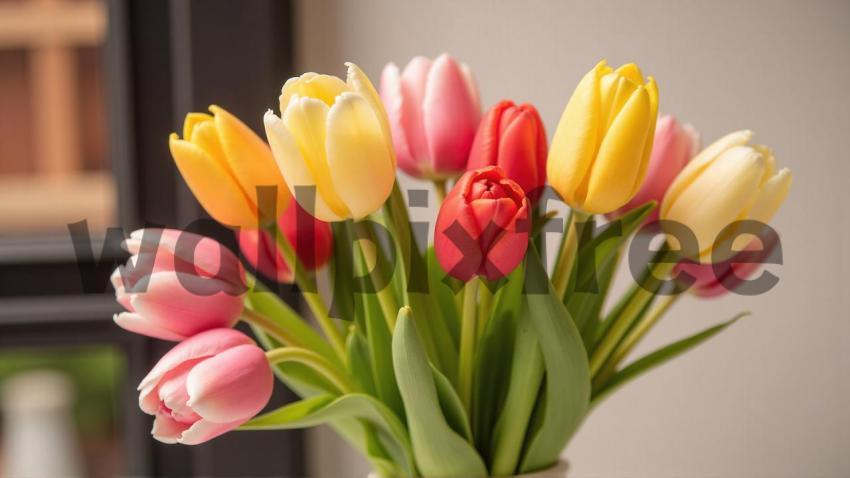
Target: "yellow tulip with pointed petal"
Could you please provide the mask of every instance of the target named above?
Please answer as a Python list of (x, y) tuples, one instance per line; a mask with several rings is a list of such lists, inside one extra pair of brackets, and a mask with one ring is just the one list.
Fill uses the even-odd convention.
[(563, 113), (552, 141), (547, 161), (547, 176), (550, 183), (564, 201), (574, 208), (586, 213), (597, 214), (609, 213), (622, 207), (638, 192), (647, 170), (653, 140), (658, 108), (658, 92), (654, 79), (650, 76), (646, 82), (636, 64), (626, 64), (614, 70), (603, 60), (584, 76), (576, 88)]
[[(209, 109), (212, 114), (200, 113), (190, 113), (185, 117), (182, 140), (175, 132), (169, 137), (169, 145), (172, 156), (182, 176), (195, 196), (208, 213), (217, 221), (228, 226), (255, 229), (259, 227), (257, 187), (276, 186), (276, 215), (282, 214), (289, 204), (290, 193), (267, 144), (246, 125), (233, 115), (220, 107), (213, 105)], [(270, 214), (270, 221), (277, 218)]]
[[(773, 153), (768, 147), (748, 144), (754, 133), (745, 130), (731, 133), (721, 138), (698, 154), (682, 171), (673, 182), (665, 195), (660, 208), (660, 219), (680, 222), (688, 227), (696, 236), (699, 249), (699, 261), (704, 262), (729, 259), (713, 253), (721, 244), (731, 257), (732, 249), (742, 249), (746, 243), (732, 243), (733, 248), (728, 247), (729, 242), (739, 237), (737, 233), (739, 228), (724, 229), (735, 221), (754, 220), (765, 224), (769, 222), (786, 198), (792, 182), (791, 172), (786, 167), (777, 172)], [(751, 236), (740, 236), (740, 240), (749, 241)], [(722, 231), (726, 235), (719, 238)]]
[[(303, 208), (319, 219), (328, 222), (362, 218), (379, 209), (391, 193), (395, 180), (396, 162), (387, 117), (377, 93), (366, 75), (355, 64), (347, 63), (348, 73), (346, 82), (334, 76), (309, 73), (290, 79), (284, 84), (280, 98), (280, 118), (269, 110), (264, 118), (267, 137), (277, 162), (290, 189)], [(315, 187), (315, 197), (300, 197), (295, 192), (298, 187)]]

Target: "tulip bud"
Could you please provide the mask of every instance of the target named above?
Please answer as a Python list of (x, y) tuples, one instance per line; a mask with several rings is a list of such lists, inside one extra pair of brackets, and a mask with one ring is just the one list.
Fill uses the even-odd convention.
[(734, 227), (729, 228), (735, 221), (750, 220), (767, 224), (779, 208), (787, 195), (792, 181), (791, 171), (786, 168), (777, 171), (773, 154), (767, 147), (747, 145), (753, 135), (751, 131), (738, 131), (721, 138), (698, 154), (681, 172), (667, 191), (660, 208), (661, 220), (676, 221), (688, 227), (696, 236), (699, 254), (688, 254), (690, 258), (705, 263), (725, 260), (730, 257), (717, 257), (712, 251), (722, 246), (724, 250), (731, 250), (728, 242), (739, 237)]
[(273, 375), (265, 354), (249, 337), (233, 329), (214, 329), (194, 336), (177, 345), (162, 357), (138, 387), (140, 408), (146, 413), (155, 416), (152, 432), (154, 438), (164, 443), (201, 444), (243, 424), (263, 409), (270, 399), (273, 386)]
[(460, 179), (447, 196), (440, 209), (435, 228), (435, 251), (438, 262), (449, 275), (463, 281), (468, 281), (477, 274), (490, 280), (498, 280), (511, 272), (522, 261), (528, 245), (530, 226), (530, 204), (521, 187), (507, 177), (499, 167), (491, 166), (467, 172)]
[(533, 205), (539, 199), (546, 181), (547, 140), (543, 123), (535, 107), (529, 104), (516, 105), (510, 101), (502, 101), (490, 109), (485, 115), (478, 128), (469, 157), (468, 169), (473, 170), (488, 166), (499, 166), (505, 173), (508, 178), (516, 182), (523, 190)]
[(412, 59), (402, 71), (393, 63), (386, 64), (381, 81), (381, 94), (390, 122), (394, 144), (399, 166), (405, 173), (417, 178), (440, 180), (456, 177), (465, 171), (468, 157), (480, 116), (480, 106), (478, 90), (469, 68), (463, 64), (458, 64), (450, 55), (444, 54), (433, 61), (420, 56)]
[[(309, 73), (290, 79), (284, 84), (280, 98), (281, 118), (269, 110), (264, 117), (266, 133), (275, 157), (290, 189), (305, 210), (322, 221), (331, 222), (352, 218), (360, 219), (379, 209), (391, 193), (395, 180), (395, 160), (387, 118), (376, 91), (367, 77), (356, 65), (347, 62), (348, 72), (346, 83), (334, 76)], [(296, 188), (315, 188), (315, 194), (306, 194), (308, 200), (295, 193)]]
[(245, 290), (244, 271), (236, 255), (215, 240), (182, 231), (169, 229), (157, 230), (135, 230), (124, 243), (131, 256), (126, 265), (116, 269), (110, 278), (118, 301), (128, 311), (114, 315), (115, 324), (129, 331), (158, 339), (179, 341), (209, 329), (233, 326), (240, 316), (243, 306), (242, 295)]
[[(698, 132), (689, 124), (682, 125), (671, 115), (666, 115), (659, 118), (655, 131), (652, 151), (646, 176), (639, 191), (627, 204), (611, 215), (612, 218), (620, 216), (650, 201), (655, 201), (660, 204), (667, 190), (679, 173), (698, 151), (700, 141)], [(653, 222), (659, 218), (657, 208), (646, 218), (645, 223)]]
[(774, 251), (779, 244), (778, 234), (769, 229), (770, 234), (762, 234), (756, 239), (751, 240), (745, 248), (730, 259), (717, 264), (701, 264), (690, 261), (682, 261), (676, 265), (672, 275), (676, 277), (681, 277), (685, 274), (694, 280), (689, 289), (694, 295), (703, 298), (713, 298), (737, 289), (760, 268), (763, 263)]
[[(308, 270), (315, 270), (321, 268), (331, 256), (333, 240), (332, 232), (328, 223), (314, 219), (294, 200), (279, 219), (280, 230), (295, 250), (301, 264)], [(293, 283), (294, 274), (279, 251), (275, 240), (269, 232), (262, 230), (240, 230), (239, 235), (239, 245), (244, 256), (252, 266), (266, 277), (282, 283)]]
[(213, 218), (224, 225), (255, 229), (260, 225), (258, 217), (263, 215), (258, 201), (257, 187), (276, 187), (276, 211), (283, 211), (289, 203), (290, 195), (283, 178), (266, 143), (235, 116), (217, 106), (210, 106), (211, 115), (203, 113), (189, 113), (185, 119), (182, 140), (175, 132), (169, 137), (169, 146), (174, 160), (182, 176), (200, 203)]
[(563, 113), (551, 144), (547, 165), (547, 175), (550, 183), (566, 203), (573, 208), (592, 214), (610, 213), (622, 207), (638, 192), (647, 170), (657, 116), (658, 94), (654, 79), (650, 77), (646, 83), (636, 64), (626, 64), (613, 71), (603, 60), (584, 76), (571, 97)]

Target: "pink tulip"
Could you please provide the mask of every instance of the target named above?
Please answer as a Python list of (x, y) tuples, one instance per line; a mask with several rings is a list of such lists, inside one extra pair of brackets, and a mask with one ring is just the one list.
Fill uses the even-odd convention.
[(458, 176), (465, 171), (469, 153), (480, 117), (480, 103), (477, 87), (468, 66), (458, 63), (446, 53), (432, 61), (423, 57), (414, 57), (402, 71), (393, 63), (386, 64), (381, 79), (381, 96), (388, 114), (399, 167), (408, 174), (416, 178), (443, 179)]
[(716, 265), (712, 264), (701, 264), (690, 261), (682, 261), (675, 266), (673, 273), (674, 277), (682, 273), (686, 273), (695, 279), (689, 290), (698, 297), (707, 298), (717, 297), (734, 290), (746, 281), (758, 270), (779, 244), (778, 235), (771, 229), (767, 229), (763, 234), (749, 242), (747, 246), (730, 259)]
[[(654, 137), (653, 147), (647, 172), (643, 184), (635, 196), (624, 206), (609, 217), (618, 217), (639, 206), (653, 200), (660, 203), (669, 187), (678, 174), (696, 153), (699, 149), (700, 140), (698, 132), (689, 124), (681, 125), (673, 115), (665, 115), (658, 119)], [(658, 219), (658, 210), (657, 208), (647, 217), (646, 222), (652, 222)]]
[(154, 438), (165, 443), (199, 444), (214, 438), (243, 424), (263, 409), (271, 396), (273, 385), (272, 371), (264, 353), (249, 337), (233, 329), (213, 329), (198, 334), (180, 343), (164, 355), (139, 385), (139, 406), (145, 413), (155, 416), (152, 432)]
[[(291, 201), (278, 223), (282, 233), (293, 246), (302, 265), (309, 270), (319, 269), (329, 260), (333, 249), (333, 236), (329, 224), (313, 217), (295, 201)], [(246, 260), (264, 276), (282, 283), (293, 283), (294, 275), (278, 250), (275, 239), (267, 231), (259, 230), (240, 229), (238, 237), (240, 248)]]
[(128, 310), (115, 315), (113, 320), (125, 330), (160, 339), (178, 341), (209, 329), (233, 326), (243, 308), (242, 295), (245, 290), (244, 271), (236, 255), (215, 240), (182, 231), (169, 229), (157, 230), (135, 230), (123, 245), (132, 255), (125, 266), (118, 267), (111, 277), (117, 301)]

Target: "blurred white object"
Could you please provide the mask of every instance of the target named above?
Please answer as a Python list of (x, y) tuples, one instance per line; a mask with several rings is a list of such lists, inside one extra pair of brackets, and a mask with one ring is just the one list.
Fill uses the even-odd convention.
[(81, 454), (79, 450), (75, 425), (72, 413), (76, 395), (74, 384), (64, 373), (48, 370), (39, 370), (20, 373), (4, 381), (0, 393), (0, 405), (3, 418), (3, 461), (2, 477), (7, 478), (29, 478), (44, 477), (71, 478), (84, 476)]

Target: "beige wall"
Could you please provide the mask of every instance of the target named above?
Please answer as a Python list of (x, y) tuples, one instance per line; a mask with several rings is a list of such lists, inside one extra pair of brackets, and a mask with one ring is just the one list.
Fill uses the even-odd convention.
[[(850, 157), (842, 146), (850, 132), (850, 1), (615, 1), (586, 3), (558, 1), (460, 1), (302, 0), (298, 11), (299, 69), (344, 74), (343, 61), (354, 60), (376, 80), (385, 61), (404, 63), (415, 54), (433, 56), (446, 50), (469, 64), (475, 71), (487, 106), (502, 98), (533, 102), (540, 110), (551, 134), (565, 102), (582, 74), (603, 57), (615, 64), (634, 60), (659, 81), (662, 109), (696, 125), (708, 142), (733, 129), (752, 128), (758, 140), (774, 147), (779, 163), (794, 170), (795, 182), (790, 197), (775, 221), (783, 240), (785, 264), (771, 268), (782, 280), (769, 294), (749, 298), (733, 296), (717, 301), (683, 300), (648, 340), (643, 351), (748, 308), (754, 314), (708, 344), (636, 382), (602, 405), (589, 419), (565, 453), (573, 464), (572, 476), (621, 477), (751, 477), (850, 476), (850, 296), (846, 282), (850, 267), (848, 256)], [(364, 476), (353, 462), (330, 450), (315, 459), (330, 476)]]

